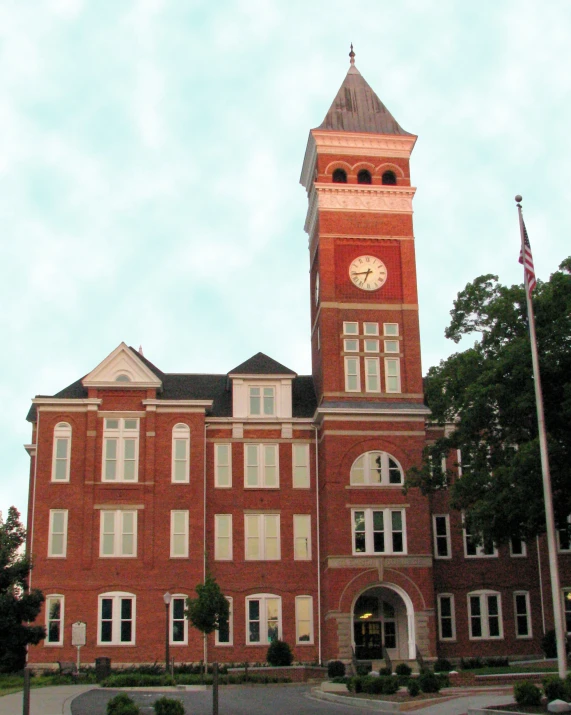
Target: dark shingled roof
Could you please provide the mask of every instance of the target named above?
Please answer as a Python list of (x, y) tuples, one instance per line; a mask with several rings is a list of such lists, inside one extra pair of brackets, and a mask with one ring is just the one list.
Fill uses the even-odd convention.
[[(213, 405), (208, 414), (215, 417), (230, 417), (232, 413), (232, 396), (230, 379), (227, 374), (188, 374), (164, 373), (132, 347), (130, 348), (137, 356), (163, 382), (163, 391), (158, 393), (157, 398), (167, 400), (213, 400)], [(245, 374), (287, 374), (292, 376), (292, 399), (293, 417), (312, 417), (316, 408), (316, 400), (312, 376), (298, 376), (291, 370), (261, 353), (259, 353), (231, 372)], [(87, 390), (83, 387), (82, 378), (52, 396), (61, 399), (79, 399), (87, 397)], [(36, 419), (36, 406), (32, 405), (26, 419), (33, 423)], [(45, 395), (39, 395), (36, 397), (52, 397)]]
[(403, 130), (353, 64), (349, 70), (324, 120), (318, 129), (324, 129), (341, 131), (396, 135), (415, 136)]
[(245, 374), (268, 375), (284, 374), (295, 375), (295, 372), (260, 352), (259, 352), (229, 372), (228, 375), (237, 374)]

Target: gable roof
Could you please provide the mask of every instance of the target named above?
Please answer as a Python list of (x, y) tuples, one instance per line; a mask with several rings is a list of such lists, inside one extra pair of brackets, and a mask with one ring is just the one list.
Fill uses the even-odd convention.
[(351, 65), (345, 78), (333, 102), (322, 123), (317, 129), (395, 135), (414, 136), (402, 128), (387, 109), (354, 65)]
[(295, 372), (259, 351), (258, 353), (239, 365), (228, 373), (229, 376), (238, 374), (247, 375), (287, 375), (296, 376)]

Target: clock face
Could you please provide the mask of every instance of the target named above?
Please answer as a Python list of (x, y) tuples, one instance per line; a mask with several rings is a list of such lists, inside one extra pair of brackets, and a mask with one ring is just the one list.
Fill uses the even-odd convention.
[(373, 291), (382, 287), (387, 279), (387, 269), (383, 261), (376, 257), (368, 255), (363, 255), (353, 260), (349, 267), (349, 276), (352, 283), (361, 290), (369, 291)]

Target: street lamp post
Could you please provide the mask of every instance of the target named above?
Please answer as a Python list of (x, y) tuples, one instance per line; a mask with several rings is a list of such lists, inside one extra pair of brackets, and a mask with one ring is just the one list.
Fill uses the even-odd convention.
[(165, 659), (166, 667), (165, 667), (167, 674), (169, 671), (170, 661), (169, 642), (170, 640), (169, 635), (169, 609), (172, 598), (172, 595), (168, 591), (164, 594), (163, 598), (165, 605), (166, 620), (165, 631)]

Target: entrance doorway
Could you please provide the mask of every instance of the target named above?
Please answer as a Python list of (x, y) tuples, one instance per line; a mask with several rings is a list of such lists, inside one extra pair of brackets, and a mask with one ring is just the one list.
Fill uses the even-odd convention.
[(357, 660), (378, 660), (384, 658), (385, 650), (392, 660), (405, 660), (415, 657), (410, 655), (414, 648), (414, 616), (410, 600), (406, 594), (402, 595), (395, 589), (399, 587), (376, 586), (368, 589), (358, 597), (353, 609), (352, 628), (354, 654)]

